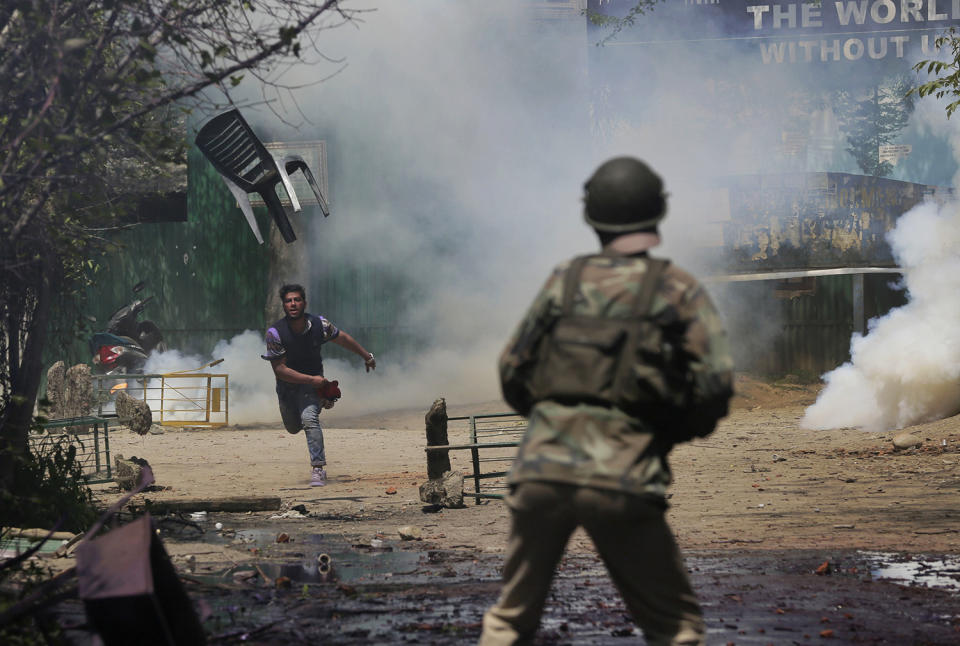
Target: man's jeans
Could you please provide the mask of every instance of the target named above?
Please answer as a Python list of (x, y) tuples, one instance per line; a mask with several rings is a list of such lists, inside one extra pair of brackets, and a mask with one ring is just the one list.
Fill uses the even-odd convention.
[(281, 416), (286, 430), (293, 435), (304, 429), (312, 466), (322, 466), (326, 465), (324, 446), (323, 432), (319, 422), (319, 416), (321, 408), (316, 391), (312, 386), (301, 384), (294, 384), (278, 381), (276, 388)]

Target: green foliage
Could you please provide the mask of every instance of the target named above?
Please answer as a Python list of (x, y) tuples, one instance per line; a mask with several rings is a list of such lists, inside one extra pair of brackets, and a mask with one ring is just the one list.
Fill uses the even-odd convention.
[(612, 16), (585, 8), (584, 13), (591, 24), (608, 29), (606, 34), (596, 45), (600, 46), (604, 45), (610, 40), (614, 38), (624, 29), (635, 25), (638, 17), (653, 11), (655, 5), (665, 0), (638, 0), (637, 4), (630, 8), (623, 17)]
[(225, 3), (220, 0), (72, 0), (9, 0), (0, 4), (0, 358), (0, 444), (13, 450), (0, 456), (0, 486), (10, 477), (9, 456), (25, 454), (29, 423), (42, 372), (41, 358), (48, 329), (51, 338), (68, 342), (75, 334), (84, 334), (78, 301), (111, 244), (111, 234), (132, 224), (139, 195), (169, 192), (167, 186), (183, 174), (186, 145), (185, 115), (195, 109), (212, 111), (232, 102), (228, 93), (248, 73), (264, 85), (263, 92), (288, 90), (271, 81), (279, 67), (300, 59), (303, 36), (316, 48), (318, 31), (350, 20), (354, 11), (341, 8), (335, 0), (284, 0), (248, 0)]
[(953, 99), (946, 105), (946, 111), (948, 118), (960, 107), (960, 38), (955, 27), (950, 27), (944, 34), (935, 39), (934, 46), (936, 50), (949, 49), (950, 54), (947, 61), (935, 60), (928, 60), (920, 61), (912, 67), (915, 71), (929, 75), (935, 75), (934, 79), (909, 90), (908, 95), (916, 95), (920, 97), (933, 96), (939, 99), (949, 97)]
[(894, 168), (890, 162), (879, 160), (879, 147), (892, 143), (907, 124), (914, 109), (914, 103), (909, 94), (909, 79), (901, 74), (887, 79), (858, 96), (847, 90), (838, 93), (839, 118), (845, 132), (848, 145), (847, 151), (851, 154), (864, 174), (882, 177), (890, 174)]
[[(21, 527), (52, 528), (60, 522), (60, 530), (78, 533), (86, 530), (93, 522), (97, 515), (91, 491), (85, 481), (74, 442), (80, 442), (83, 438), (64, 435), (62, 440), (46, 443), (42, 447), (30, 452), (26, 456), (16, 455), (10, 457), (14, 467), (11, 482), (0, 490), (0, 528)], [(40, 432), (39, 424), (44, 418), (35, 418), (35, 431)]]
[[(0, 490), (0, 541), (7, 539), (10, 528), (34, 528), (82, 533), (90, 527), (98, 516), (90, 489), (85, 482), (75, 446), (70, 441), (44, 443), (42, 448), (24, 455), (17, 454), (5, 456), (13, 468), (12, 476)], [(37, 605), (44, 605), (55, 589), (47, 584), (54, 573), (31, 559), (16, 563), (12, 560), (0, 565), (0, 614), (38, 590), (47, 592), (37, 599)], [(54, 620), (39, 612), (32, 612), (27, 617), (0, 627), (0, 644), (15, 646), (45, 645), (66, 643), (60, 628)], [(36, 417), (33, 422), (34, 432), (39, 432), (43, 417)]]

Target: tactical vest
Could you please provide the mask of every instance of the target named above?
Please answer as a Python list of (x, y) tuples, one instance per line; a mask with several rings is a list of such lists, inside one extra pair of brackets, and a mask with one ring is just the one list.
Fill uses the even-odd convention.
[(579, 290), (582, 271), (589, 259), (597, 255), (576, 257), (565, 274), (561, 312), (538, 347), (530, 388), (533, 401), (554, 400), (563, 403), (589, 403), (616, 407), (632, 415), (654, 422), (685, 403), (688, 391), (685, 383), (688, 377), (677, 363), (677, 354), (664, 337), (664, 331), (650, 316), (650, 307), (661, 275), (669, 261), (645, 257), (637, 263), (638, 268), (645, 264), (641, 286), (631, 306), (630, 316), (623, 318), (573, 314), (574, 299)]
[(277, 331), (285, 351), (286, 366), (298, 372), (309, 375), (323, 375), (323, 366), (321, 352), (321, 347), (324, 342), (321, 318), (309, 314), (304, 314), (310, 323), (310, 329), (303, 334), (297, 334), (293, 332), (287, 319), (283, 317), (272, 325)]

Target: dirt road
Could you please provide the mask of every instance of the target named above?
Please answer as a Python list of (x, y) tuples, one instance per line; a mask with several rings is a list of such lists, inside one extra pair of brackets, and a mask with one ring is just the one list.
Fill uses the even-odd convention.
[[(891, 440), (897, 432), (867, 433), (855, 430), (811, 431), (798, 428), (798, 420), (817, 392), (809, 387), (742, 382), (734, 410), (713, 435), (674, 450), (670, 519), (704, 602), (714, 643), (805, 643), (805, 639), (835, 638), (834, 643), (956, 643), (960, 638), (959, 594), (916, 586), (906, 588), (890, 583), (866, 585), (888, 562), (921, 560), (920, 571), (944, 570), (943, 583), (960, 585), (955, 559), (960, 553), (960, 416), (907, 429), (923, 441), (919, 448), (895, 452)], [(163, 489), (145, 495), (152, 499), (280, 495), (286, 509), (302, 504), (309, 513), (306, 519), (272, 518), (277, 513), (211, 514), (198, 528), (170, 520), (162, 525), (168, 551), (181, 568), (192, 554), (198, 581), (237, 584), (231, 577), (254, 561), (262, 565), (258, 576), (241, 590), (201, 593), (212, 600), (221, 595), (235, 605), (265, 591), (296, 596), (315, 613), (337, 613), (356, 638), (344, 634), (335, 643), (381, 642), (388, 625), (396, 643), (467, 643), (475, 638), (480, 612), (495, 598), (497, 573), (508, 527), (507, 510), (497, 501), (426, 514), (417, 492), (425, 476), (423, 415), (424, 409), (327, 422), (328, 487), (309, 487), (305, 440), (277, 429), (169, 430), (162, 435), (113, 434), (112, 452), (148, 458)], [(634, 634), (584, 535), (575, 534), (555, 592), (559, 607), (545, 619), (543, 643), (601, 643)], [(282, 618), (259, 634), (263, 644), (304, 635), (327, 635), (328, 626), (286, 606)], [(341, 567), (335, 581), (309, 576), (309, 559), (324, 548), (353, 570)], [(233, 625), (215, 605), (210, 631), (222, 633), (267, 625), (273, 616), (265, 611)], [(405, 633), (376, 615), (376, 608), (407, 617), (413, 629)], [(449, 415), (503, 411), (501, 402), (466, 407), (450, 406)], [(402, 541), (396, 530), (406, 525), (421, 529), (422, 541)], [(893, 630), (890, 612), (913, 623)], [(577, 610), (585, 592), (600, 605)], [(454, 467), (469, 470), (464, 454), (453, 454)], [(286, 575), (294, 592), (275, 589)], [(461, 601), (448, 608), (437, 600), (453, 596)], [(825, 562), (833, 578), (813, 574)], [(100, 491), (105, 500), (119, 495), (105, 485)], [(289, 535), (291, 543), (275, 543), (280, 532)], [(383, 540), (383, 548), (370, 548), (373, 539)]]
[[(740, 390), (736, 406), (711, 437), (675, 448), (671, 460), (675, 477), (671, 495), (671, 522), (683, 548), (713, 548), (719, 545), (755, 545), (770, 549), (832, 546), (852, 548), (960, 552), (960, 417), (906, 429), (924, 441), (920, 448), (894, 451), (891, 441), (896, 432), (868, 433), (851, 429), (811, 431), (797, 427), (805, 406), (815, 398), (814, 389), (788, 386), (774, 387), (752, 382)], [(465, 544), (493, 552), (503, 549), (507, 521), (502, 504), (496, 502), (425, 516), (417, 491), (426, 476), (424, 421), (424, 411), (406, 411), (338, 421), (326, 430), (329, 485), (322, 488), (308, 486), (309, 468), (304, 437), (273, 428), (232, 428), (224, 430), (168, 430), (162, 435), (137, 436), (123, 431), (112, 434), (112, 453), (149, 459), (162, 490), (146, 494), (152, 500), (241, 496), (281, 496), (287, 507), (303, 503), (313, 515), (353, 519), (333, 529), (359, 535), (393, 531), (392, 525), (418, 524), (439, 548)], [(505, 410), (500, 402), (448, 409), (451, 416)], [(451, 453), (454, 468), (470, 471), (467, 452)], [(117, 495), (115, 487), (101, 486), (104, 499)], [(468, 438), (451, 435), (451, 442), (466, 442)]]

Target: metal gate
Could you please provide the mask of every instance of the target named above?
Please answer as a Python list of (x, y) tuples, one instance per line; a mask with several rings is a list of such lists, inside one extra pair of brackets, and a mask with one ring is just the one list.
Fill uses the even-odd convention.
[(108, 375), (94, 375), (95, 394), (99, 415), (112, 411), (115, 394), (122, 390), (130, 396), (147, 402), (156, 418), (154, 422), (164, 426), (215, 427), (229, 425), (229, 378), (227, 374), (200, 373), (184, 373)]

